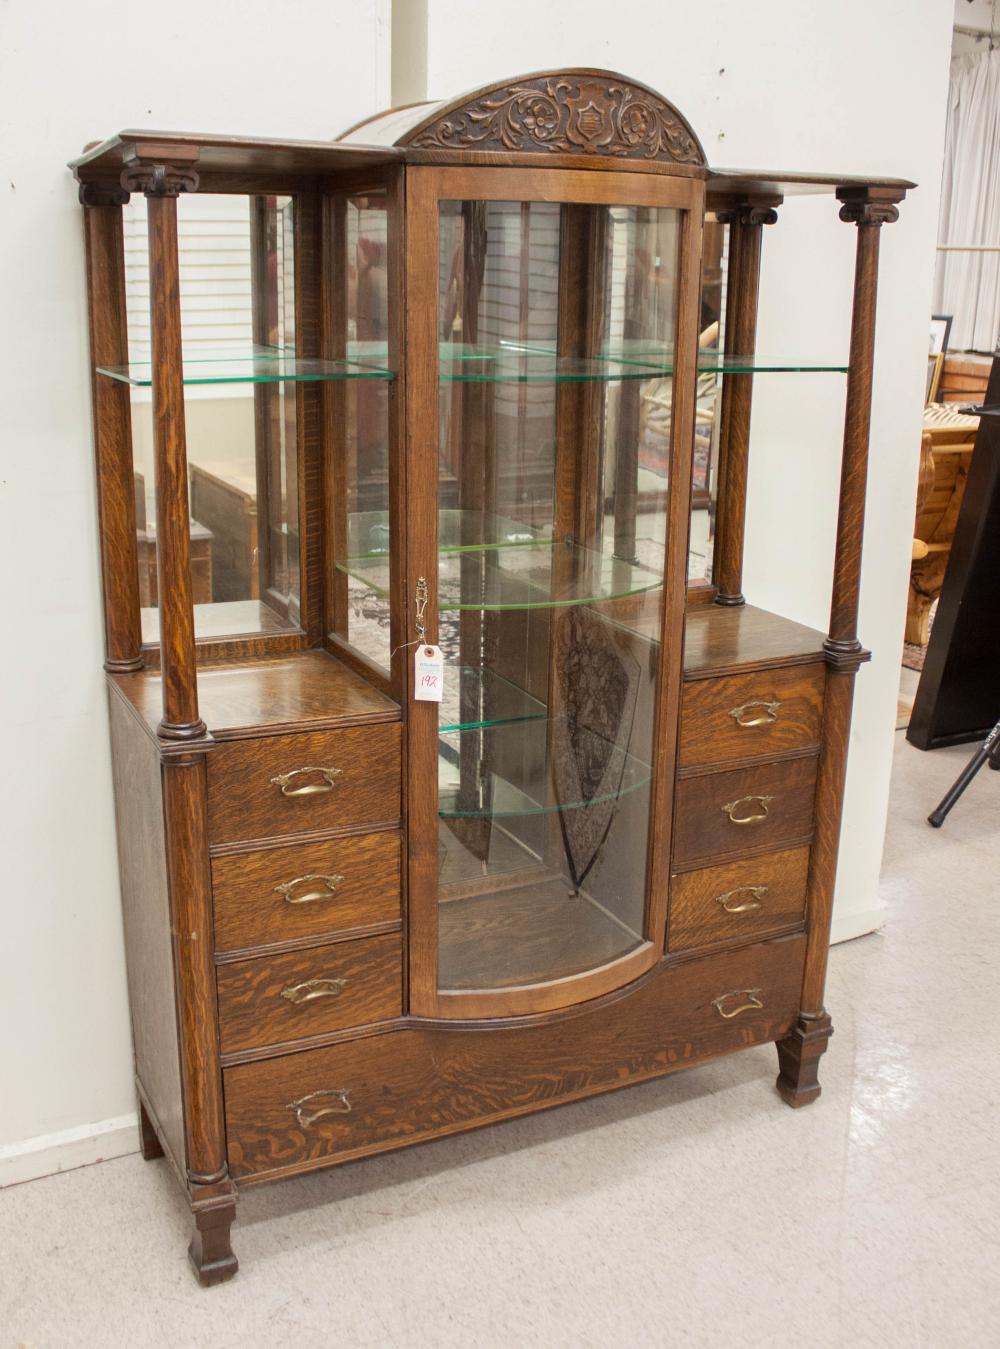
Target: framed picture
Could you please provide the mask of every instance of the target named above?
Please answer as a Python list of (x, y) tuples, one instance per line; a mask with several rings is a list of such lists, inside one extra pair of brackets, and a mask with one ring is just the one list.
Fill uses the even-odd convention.
[(944, 352), (935, 354), (931, 353), (928, 357), (928, 364), (925, 402), (929, 404), (935, 402), (937, 397), (944, 360)]
[(947, 352), (953, 315), (932, 315), (929, 333), (929, 355), (934, 356)]

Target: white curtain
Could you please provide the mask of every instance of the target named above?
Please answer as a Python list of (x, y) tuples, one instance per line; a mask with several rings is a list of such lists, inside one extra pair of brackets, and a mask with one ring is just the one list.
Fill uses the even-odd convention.
[[(938, 238), (940, 244), (1000, 244), (1000, 49), (981, 51), (957, 58), (952, 62)], [(938, 252), (934, 313), (954, 315), (949, 345), (952, 349), (994, 352), (1000, 333), (1000, 252)]]

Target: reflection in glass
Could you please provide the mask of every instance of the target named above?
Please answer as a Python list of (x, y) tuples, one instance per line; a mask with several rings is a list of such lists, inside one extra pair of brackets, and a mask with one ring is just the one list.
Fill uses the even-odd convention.
[[(446, 658), (445, 696), (439, 713), (439, 986), (446, 991), (505, 988), (575, 975), (621, 957), (645, 942), (646, 861), (669, 476), (669, 413), (657, 423), (644, 411), (652, 393), (669, 402), (663, 375), (630, 354), (644, 345), (673, 351), (679, 213), (664, 209), (470, 201), (441, 203), (439, 271), (439, 641)], [(372, 559), (368, 579), (377, 589), (387, 584), (387, 572)]]
[[(196, 636), (199, 640), (297, 629), (300, 619), (298, 468), (295, 382), (284, 382), (295, 362), (294, 208), (290, 197), (189, 194), (178, 199), (178, 244), (185, 376), (185, 417), (189, 488), (191, 570)], [(149, 288), (145, 199), (134, 194), (125, 210), (126, 282), (130, 367), (119, 375), (132, 383), (133, 450), (143, 640), (158, 641), (155, 481), (151, 392)], [(302, 365), (298, 377), (316, 377)]]
[[(390, 664), (389, 590), (388, 585), (390, 551), (388, 413), (389, 388), (385, 380), (347, 380), (333, 389), (338, 425), (334, 494), (336, 567), (333, 582), (336, 631), (363, 655), (387, 672)], [(346, 254), (342, 262), (346, 272), (346, 332), (339, 332), (335, 340), (344, 343), (344, 353), (360, 364), (385, 368), (388, 334), (388, 216), (384, 192), (339, 200), (335, 205), (338, 232)], [(374, 582), (373, 576), (384, 576), (384, 587)]]

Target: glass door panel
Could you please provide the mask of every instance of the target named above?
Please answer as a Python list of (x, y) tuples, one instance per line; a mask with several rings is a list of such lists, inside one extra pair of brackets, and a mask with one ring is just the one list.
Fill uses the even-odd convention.
[[(438, 641), (446, 661), (438, 740), (438, 988), (443, 993), (487, 992), (566, 980), (620, 959), (647, 943), (647, 867), (669, 490), (671, 385), (682, 211), (670, 208), (475, 200), (440, 202), (438, 263)], [(384, 564), (372, 558), (370, 585), (387, 584)]]

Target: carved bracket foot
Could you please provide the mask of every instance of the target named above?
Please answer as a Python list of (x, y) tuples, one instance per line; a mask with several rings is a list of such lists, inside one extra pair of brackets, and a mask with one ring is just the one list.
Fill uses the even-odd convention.
[(818, 1081), (819, 1059), (826, 1050), (833, 1029), (830, 1016), (825, 1011), (816, 1016), (800, 1016), (798, 1023), (789, 1036), (777, 1043), (779, 1074), (776, 1081), (777, 1091), (789, 1106), (796, 1108), (809, 1104), (821, 1094), (821, 1087)]
[(230, 1184), (226, 1183), (224, 1193), (212, 1199), (192, 1199), (192, 1206), (195, 1228), (187, 1254), (200, 1284), (205, 1287), (227, 1281), (238, 1272), (238, 1261), (232, 1250), (230, 1238), (231, 1227), (236, 1215), (236, 1197)]
[(149, 1161), (164, 1157), (164, 1152), (155, 1128), (143, 1102), (139, 1098), (138, 1105), (138, 1124), (139, 1130), (140, 1152), (144, 1160)]

